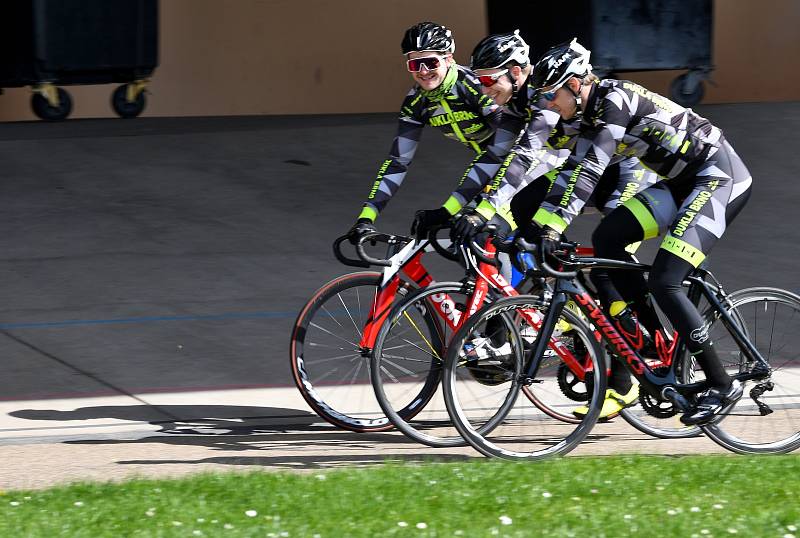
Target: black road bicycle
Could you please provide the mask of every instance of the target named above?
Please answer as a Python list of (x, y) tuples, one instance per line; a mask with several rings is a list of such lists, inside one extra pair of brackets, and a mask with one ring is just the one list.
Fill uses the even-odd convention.
[[(562, 271), (542, 263), (542, 270), (555, 280), (552, 292), (539, 296), (523, 296), (501, 299), (481, 309), (454, 335), (445, 358), (443, 381), (445, 405), (458, 431), (472, 446), (485, 455), (512, 459), (534, 459), (566, 453), (576, 447), (590, 432), (598, 416), (604, 391), (595, 389), (586, 418), (579, 425), (555, 424), (547, 420), (526, 399), (517, 397), (522, 388), (542, 382), (539, 368), (547, 354), (547, 344), (554, 332), (563, 331), (558, 321), (566, 319), (592, 354), (610, 353), (612, 360), (621, 360), (640, 384), (640, 403), (665, 416), (675, 416), (689, 408), (708, 386), (699, 368), (689, 354), (679, 352), (669, 366), (653, 367), (651, 360), (638, 354), (618, 332), (577, 277), (579, 270), (594, 267), (648, 271), (649, 265), (592, 257), (575, 257), (575, 244), (563, 243)], [(773, 454), (790, 452), (800, 447), (800, 297), (788, 291), (768, 287), (748, 288), (728, 294), (709, 270), (698, 268), (687, 278), (690, 298), (697, 304), (702, 297), (707, 303), (703, 314), (719, 354), (731, 376), (745, 384), (745, 394), (741, 400), (727, 407), (710, 422), (700, 427), (707, 436), (725, 448), (742, 454)], [(518, 330), (524, 330), (526, 311), (536, 307), (545, 314), (534, 345), (516, 347), (514, 354), (513, 373), (505, 384), (493, 387), (504, 395), (492, 394), (477, 402), (474, 385), (466, 373), (474, 330), (498, 315), (516, 318)], [(594, 371), (593, 384), (605, 389), (607, 372), (602, 368)], [(504, 413), (502, 423), (489, 430), (482, 427), (487, 416), (497, 420), (498, 411)], [(571, 300), (579, 307), (579, 315), (563, 307)]]

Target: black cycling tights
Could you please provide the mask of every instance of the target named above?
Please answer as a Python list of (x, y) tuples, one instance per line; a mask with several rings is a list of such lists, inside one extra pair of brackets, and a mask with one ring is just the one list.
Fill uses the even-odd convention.
[[(687, 344), (689, 351), (694, 355), (712, 385), (720, 388), (729, 386), (730, 380), (717, 356), (702, 317), (684, 292), (682, 282), (694, 268), (690, 263), (663, 249), (658, 250), (647, 282), (640, 271), (593, 270), (590, 277), (597, 287), (601, 302), (607, 307), (611, 302), (625, 298), (633, 303), (633, 307), (642, 323), (653, 334), (659, 324), (657, 316), (647, 298), (648, 287), (658, 305)], [(624, 250), (625, 246), (643, 239), (642, 227), (630, 211), (616, 210), (603, 219), (592, 236), (596, 256), (631, 261), (633, 256)], [(619, 377), (615, 364), (619, 361), (612, 361), (612, 377)]]

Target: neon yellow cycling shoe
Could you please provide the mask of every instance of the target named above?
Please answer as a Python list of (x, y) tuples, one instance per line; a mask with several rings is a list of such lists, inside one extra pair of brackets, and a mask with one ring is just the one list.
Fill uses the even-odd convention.
[[(613, 389), (607, 389), (603, 405), (598, 420), (602, 420), (618, 413), (624, 408), (635, 402), (639, 394), (639, 385), (635, 383), (626, 394), (621, 394)], [(576, 417), (581, 418), (585, 417), (589, 410), (587, 406), (584, 405), (573, 410), (572, 412)]]

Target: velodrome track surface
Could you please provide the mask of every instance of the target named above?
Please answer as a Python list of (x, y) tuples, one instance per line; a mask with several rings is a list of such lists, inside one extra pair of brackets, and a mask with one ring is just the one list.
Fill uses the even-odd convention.
[[(393, 115), (363, 116), (77, 120), (60, 124), (22, 123), (0, 124), (0, 294), (0, 349), (4, 374), (0, 378), (0, 488), (36, 486), (84, 477), (98, 479), (158, 472), (182, 473), (210, 467), (306, 468), (417, 456), (425, 452), (395, 434), (361, 435), (336, 432), (317, 422), (292, 387), (287, 354), (290, 329), (299, 308), (321, 283), (349, 270), (335, 262), (329, 243), (350, 227), (395, 134)], [(697, 110), (721, 127), (754, 175), (753, 198), (712, 254), (712, 268), (728, 289), (768, 284), (800, 292), (797, 264), (800, 259), (800, 103), (701, 106)], [(471, 157), (467, 151), (432, 131), (426, 133), (403, 189), (378, 221), (382, 230), (405, 233), (415, 208), (435, 207), (445, 199)], [(622, 423), (603, 430), (628, 441), (631, 450), (658, 453), (718, 450), (705, 438), (681, 443), (644, 440)], [(594, 218), (585, 216), (573, 228), (571, 238), (586, 240)], [(580, 450), (604, 453), (619, 449), (619, 443), (604, 443), (600, 437)], [(470, 449), (456, 450), (438, 454), (474, 454)]]

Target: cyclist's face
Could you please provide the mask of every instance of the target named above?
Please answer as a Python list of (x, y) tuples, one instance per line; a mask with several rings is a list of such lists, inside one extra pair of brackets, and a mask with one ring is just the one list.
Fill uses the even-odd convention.
[[(413, 60), (421, 58), (438, 58), (438, 62), (434, 61), (424, 62), (419, 66), (419, 70), (411, 72), (413, 80), (424, 90), (429, 91), (437, 88), (444, 81), (447, 71), (453, 60), (451, 54), (445, 54), (435, 51), (415, 51), (407, 54), (407, 60)], [(434, 63), (439, 63), (436, 67), (432, 69), (428, 68)]]
[(475, 72), (481, 82), (481, 91), (492, 99), (499, 105), (504, 105), (511, 99), (513, 91), (513, 85), (507, 74), (514, 76), (513, 69), (520, 69), (515, 66), (511, 70), (503, 68), (483, 69), (476, 69)]
[[(561, 87), (555, 90), (552, 99), (544, 98), (548, 109), (553, 111), (559, 113), (562, 119), (569, 120), (573, 118), (577, 112), (577, 103), (573, 91), (580, 91), (581, 86), (579, 80), (575, 78), (571, 78)], [(544, 88), (541, 93), (546, 94), (552, 88)]]

